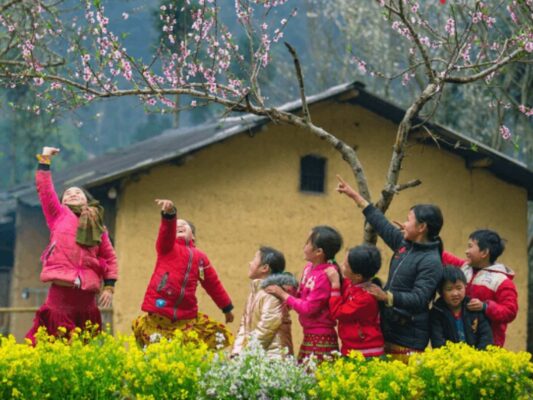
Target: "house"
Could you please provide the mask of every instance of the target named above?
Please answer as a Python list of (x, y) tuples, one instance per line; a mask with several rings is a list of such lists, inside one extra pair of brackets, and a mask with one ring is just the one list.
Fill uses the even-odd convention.
[[(197, 127), (166, 132), (159, 136), (72, 167), (54, 175), (57, 187), (85, 186), (105, 204), (108, 226), (117, 251), (120, 271), (114, 302), (113, 321), (115, 331), (129, 332), (131, 320), (139, 314), (141, 301), (155, 262), (155, 243), (160, 217), (154, 198), (169, 198), (175, 201), (180, 215), (194, 222), (197, 228), (197, 246), (207, 253), (233, 299), (236, 317), (241, 314), (248, 292), (247, 268), (259, 245), (269, 245), (284, 251), (289, 271), (299, 275), (304, 264), (302, 248), (312, 226), (320, 224), (334, 225), (343, 234), (346, 248), (361, 243), (363, 235), (363, 217), (359, 210), (335, 192), (335, 174), (339, 173), (353, 183), (354, 179), (349, 167), (331, 146), (307, 132), (289, 125), (276, 125), (266, 118), (244, 115)], [(442, 236), (447, 250), (463, 255), (469, 232), (482, 227), (496, 229), (509, 242), (501, 261), (515, 269), (520, 308), (517, 319), (509, 326), (507, 348), (517, 350), (526, 349), (528, 304), (527, 235), (527, 201), (533, 199), (533, 172), (523, 164), (442, 126), (430, 125), (431, 137), (423, 131), (412, 134), (402, 170), (401, 182), (420, 178), (422, 185), (401, 192), (394, 200), (387, 214), (390, 219), (404, 221), (409, 207), (417, 203), (436, 203), (442, 208), (445, 220)], [(366, 91), (363, 85), (356, 83), (334, 87), (309, 99), (313, 121), (357, 148), (375, 201), (383, 185), (402, 109)], [(16, 215), (16, 233), (11, 281), (11, 307), (38, 305), (44, 285), (38, 282), (40, 252), (46, 246), (47, 234), (35, 190), (31, 184), (7, 193), (11, 207), (0, 208), (0, 215)], [(32, 314), (11, 315), (9, 330), (20, 338), (31, 324)], [(200, 309), (215, 318), (222, 319), (222, 314), (199, 288)], [(383, 250), (384, 261), (390, 259), (391, 253), (380, 240), (377, 245)], [(286, 110), (299, 110), (300, 101), (284, 105)], [(388, 262), (384, 262), (382, 276), (386, 276)], [(231, 327), (237, 330), (237, 320)]]

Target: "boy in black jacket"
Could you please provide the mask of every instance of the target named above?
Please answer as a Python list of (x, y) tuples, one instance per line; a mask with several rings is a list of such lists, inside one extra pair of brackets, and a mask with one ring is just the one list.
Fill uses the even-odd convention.
[(431, 343), (433, 348), (437, 348), (445, 345), (447, 340), (455, 343), (464, 342), (480, 350), (493, 343), (492, 331), (489, 322), (482, 312), (476, 312), (470, 311), (465, 307), (469, 300), (465, 297), (465, 293), (467, 281), (465, 276), (461, 269), (446, 265), (443, 269), (443, 277), (439, 287), (439, 292), (440, 296), (433, 306), (430, 312), (431, 332)]

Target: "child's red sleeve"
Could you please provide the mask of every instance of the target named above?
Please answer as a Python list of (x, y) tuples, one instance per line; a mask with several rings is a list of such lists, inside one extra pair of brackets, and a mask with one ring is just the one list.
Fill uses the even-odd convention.
[(377, 301), (369, 294), (362, 294), (355, 296), (350, 300), (344, 302), (342, 296), (335, 295), (333, 291), (329, 301), (329, 306), (330, 312), (334, 318), (340, 321), (347, 320), (361, 319), (369, 316), (373, 313), (377, 313), (378, 311)]
[(517, 294), (516, 287), (511, 279), (507, 279), (501, 283), (496, 292), (495, 300), (486, 300), (487, 307), (485, 313), (486, 316), (492, 321), (504, 323), (509, 323), (515, 319), (518, 311)]
[(214, 268), (207, 257), (208, 256), (202, 255), (200, 260), (200, 266), (201, 270), (199, 274), (203, 274), (203, 279), (200, 275), (200, 282), (202, 286), (218, 307), (225, 313), (230, 312), (233, 308), (231, 300), (227, 292), (223, 286)]
[(456, 267), (461, 267), (468, 261), (463, 259), (462, 259), (449, 252), (445, 251), (443, 251), (442, 256), (442, 261), (443, 265), (452, 265)]

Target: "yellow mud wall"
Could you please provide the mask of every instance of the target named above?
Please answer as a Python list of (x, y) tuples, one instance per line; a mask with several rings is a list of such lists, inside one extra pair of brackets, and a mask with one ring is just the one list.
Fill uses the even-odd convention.
[[(10, 298), (10, 307), (20, 308), (39, 307), (46, 298), (46, 292), (39, 293), (35, 291), (40, 289), (45, 290), (47, 285), (39, 281), (41, 266), (39, 258), (48, 242), (49, 234), (40, 208), (19, 205), (17, 209), (16, 229), (15, 262), (13, 267)], [(9, 327), (10, 332), (20, 341), (31, 327), (35, 312), (14, 313), (10, 314)], [(22, 298), (23, 289), (31, 289), (30, 296), (26, 299)]]
[[(284, 251), (287, 261), (287, 269), (299, 277), (304, 263), (302, 249), (311, 227), (320, 224), (328, 224), (340, 229), (347, 248), (362, 242), (363, 215), (352, 203), (335, 192), (335, 174), (339, 173), (353, 184), (354, 180), (349, 168), (336, 151), (325, 142), (304, 131), (288, 126), (269, 125), (253, 136), (242, 134), (206, 148), (188, 157), (184, 165), (163, 164), (125, 181), (119, 198), (115, 236), (120, 272), (114, 303), (114, 326), (117, 331), (130, 332), (131, 320), (140, 314), (140, 305), (156, 259), (154, 246), (160, 219), (159, 209), (154, 202), (154, 198), (170, 198), (176, 203), (179, 215), (194, 222), (197, 229), (197, 246), (206, 252), (233, 300), (237, 320), (230, 326), (235, 333), (249, 290), (247, 275), (248, 263), (260, 245), (269, 245)], [(462, 256), (469, 233), (477, 228), (485, 227), (497, 230), (508, 240), (507, 249), (500, 260), (515, 270), (520, 304), (519, 315), (508, 331), (507, 347), (514, 350), (525, 349), (526, 341), (527, 294), (526, 219), (527, 195), (524, 189), (506, 183), (484, 170), (468, 170), (462, 158), (436, 148), (412, 143), (403, 164), (401, 183), (416, 178), (423, 180), (421, 186), (401, 192), (395, 199), (387, 214), (389, 218), (404, 222), (409, 206), (421, 202), (435, 203), (441, 206), (446, 220), (442, 234), (447, 249)], [(360, 107), (329, 102), (313, 106), (312, 113), (314, 122), (341, 137), (350, 145), (356, 145), (370, 184), (373, 200), (377, 198), (384, 182), (396, 129), (394, 124)], [(326, 176), (326, 190), (323, 195), (299, 192), (300, 158), (308, 153), (327, 157)], [(200, 310), (221, 321), (224, 317), (199, 286)], [(380, 240), (377, 245), (383, 250), (384, 263), (380, 276), (386, 277), (391, 253)], [(297, 348), (302, 338), (297, 316), (293, 312), (293, 334)], [(345, 250), (337, 258), (342, 261)]]

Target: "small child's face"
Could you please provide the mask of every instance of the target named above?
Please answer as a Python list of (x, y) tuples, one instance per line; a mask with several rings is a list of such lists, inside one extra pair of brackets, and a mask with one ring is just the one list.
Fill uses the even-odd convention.
[(179, 219), (177, 221), (177, 231), (176, 236), (177, 238), (181, 238), (186, 240), (189, 241), (194, 238), (193, 235), (192, 230), (190, 226), (185, 220)]
[(87, 204), (88, 202), (87, 198), (83, 190), (78, 187), (69, 187), (64, 193), (62, 199), (62, 204), (73, 206), (82, 206)]
[(466, 289), (464, 282), (457, 280), (455, 283), (448, 281), (445, 282), (442, 288), (442, 296), (444, 300), (448, 307), (453, 308), (459, 308), (462, 302), (465, 297), (465, 293)]
[(267, 264), (261, 264), (261, 252), (258, 250), (255, 254), (254, 258), (249, 262), (249, 268), (248, 275), (249, 279), (261, 279), (267, 276), (270, 270)]
[(479, 249), (478, 243), (476, 240), (468, 239), (467, 249), (465, 252), (469, 265), (473, 267), (477, 267), (486, 264), (489, 259), (488, 249), (482, 250)]

